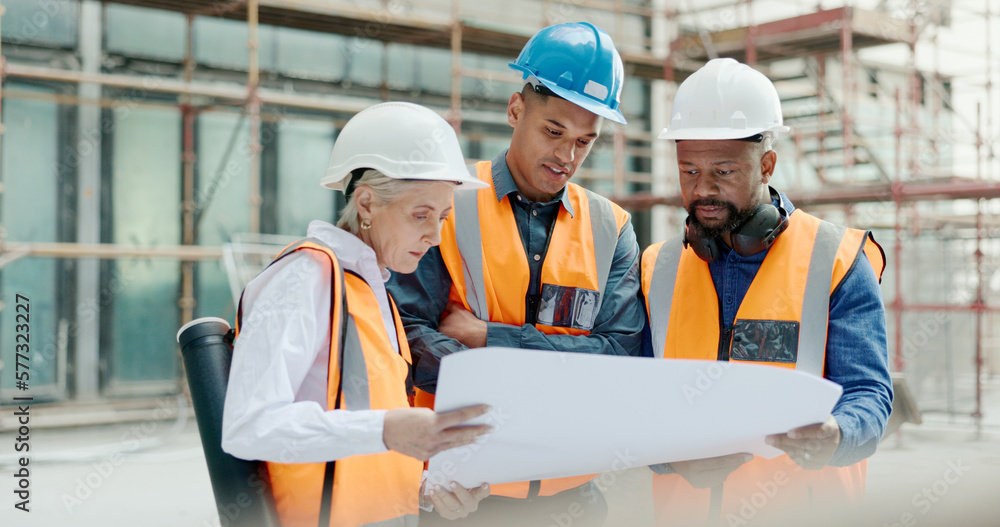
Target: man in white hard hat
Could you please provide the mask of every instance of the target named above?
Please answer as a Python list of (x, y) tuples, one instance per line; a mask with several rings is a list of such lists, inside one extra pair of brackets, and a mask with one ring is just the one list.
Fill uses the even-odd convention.
[[(389, 287), (400, 308), (416, 363), (414, 378), (418, 405), (432, 406), (441, 357), (470, 348), (493, 346), (635, 356), (641, 351), (641, 333), (646, 320), (638, 295), (638, 248), (628, 213), (604, 198), (570, 182), (600, 134), (604, 119), (626, 123), (618, 106), (623, 79), (622, 61), (607, 33), (589, 23), (565, 23), (543, 29), (529, 41), (511, 67), (523, 74), (523, 90), (510, 96), (506, 116), (513, 130), (510, 148), (489, 161), (477, 163), (474, 171), (491, 188), (456, 194), (455, 209), (443, 228), (441, 246), (428, 252), (413, 275), (394, 275)], [(491, 485), (491, 494), (469, 521), (490, 524), (490, 519), (501, 517), (510, 525), (547, 525), (568, 517), (574, 526), (602, 525), (606, 514), (604, 498), (588, 476)]]
[(671, 460), (654, 468), (654, 500), (660, 525), (714, 524), (740, 525), (770, 521), (798, 507), (859, 501), (864, 493), (866, 458), (874, 452), (890, 413), (892, 396), (888, 365), (885, 314), (879, 287), (885, 256), (869, 232), (833, 225), (795, 208), (785, 195), (768, 186), (778, 160), (771, 144), (785, 128), (776, 88), (763, 74), (732, 59), (715, 59), (686, 79), (677, 90), (669, 125), (659, 137), (675, 140), (683, 205), (689, 211), (683, 235), (649, 247), (642, 256), (642, 282), (651, 330), (646, 346), (655, 357), (748, 362), (795, 369), (827, 378), (843, 387), (843, 394), (826, 421), (768, 437), (768, 442), (786, 453), (769, 461), (742, 453), (702, 460)]

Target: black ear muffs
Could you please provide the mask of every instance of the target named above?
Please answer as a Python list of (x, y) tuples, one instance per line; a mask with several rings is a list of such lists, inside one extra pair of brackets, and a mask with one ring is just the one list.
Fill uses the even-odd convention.
[[(730, 233), (730, 240), (733, 250), (741, 256), (746, 257), (757, 254), (769, 248), (775, 240), (788, 227), (788, 214), (784, 206), (784, 200), (771, 188), (771, 197), (778, 197), (780, 206), (776, 207), (769, 203), (759, 205), (752, 214)], [(724, 253), (722, 240), (717, 238), (703, 238), (697, 228), (692, 228), (690, 215), (685, 222), (685, 232), (684, 245), (691, 248), (703, 261), (712, 262), (718, 259)]]
[(723, 242), (716, 238), (708, 238), (702, 237), (698, 229), (691, 226), (691, 218), (689, 215), (685, 222), (685, 236), (683, 242), (685, 247), (691, 247), (698, 257), (707, 262), (712, 262), (718, 259), (721, 255), (723, 251), (721, 246)]
[(788, 215), (783, 207), (776, 207), (771, 204), (763, 204), (758, 206), (754, 213), (730, 234), (730, 242), (733, 250), (743, 257), (748, 257), (768, 249), (780, 233), (788, 227)]

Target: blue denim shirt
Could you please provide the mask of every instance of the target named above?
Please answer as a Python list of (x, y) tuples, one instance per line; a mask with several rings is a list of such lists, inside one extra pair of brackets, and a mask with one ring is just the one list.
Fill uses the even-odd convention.
[[(646, 321), (645, 310), (638, 295), (640, 285), (638, 264), (640, 252), (631, 223), (627, 221), (619, 235), (601, 306), (590, 334), (585, 336), (543, 334), (531, 324), (511, 325), (494, 322), (487, 322), (487, 346), (495, 346), (616, 355), (638, 355), (641, 350), (641, 334)], [(467, 347), (437, 331), (439, 320), (448, 302), (452, 281), (438, 248), (434, 247), (422, 258), (416, 271), (411, 274), (394, 273), (386, 286), (396, 303), (406, 330), (414, 362), (414, 386), (434, 394), (441, 358)], [(529, 291), (540, 291), (540, 279), (549, 233), (561, 207), (571, 214), (576, 214), (564, 189), (558, 198), (546, 203), (533, 202), (519, 192), (505, 160), (506, 149), (492, 161), (493, 182), (498, 202), (508, 195), (526, 254), (543, 256), (537, 261), (529, 257)], [(469, 218), (456, 218), (457, 221), (477, 221)]]
[[(892, 405), (892, 388), (889, 374), (885, 311), (878, 280), (863, 252), (830, 299), (825, 370), (825, 377), (843, 387), (843, 393), (832, 412), (841, 429), (842, 436), (839, 448), (830, 464), (837, 466), (849, 466), (873, 454), (884, 431)], [(727, 248), (724, 257), (708, 264), (717, 294), (724, 328), (732, 329), (739, 307), (768, 252), (768, 250), (746, 258)], [(647, 329), (644, 335), (644, 352), (652, 354), (652, 346)], [(794, 211), (794, 205), (782, 194), (789, 215)]]

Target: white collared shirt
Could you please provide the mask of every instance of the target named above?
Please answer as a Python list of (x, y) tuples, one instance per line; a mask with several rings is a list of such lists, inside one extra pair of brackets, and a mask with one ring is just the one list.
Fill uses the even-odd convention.
[[(349, 456), (387, 451), (382, 439), (385, 410), (348, 411), (344, 410), (327, 411), (327, 380), (329, 363), (330, 333), (329, 321), (331, 272), (327, 258), (312, 251), (301, 251), (290, 255), (268, 268), (248, 284), (244, 292), (241, 332), (235, 344), (224, 410), (222, 436), (223, 450), (239, 458), (292, 463), (331, 461)], [(357, 273), (368, 282), (378, 300), (386, 330), (394, 347), (398, 347), (395, 328), (384, 285), (390, 273), (378, 267), (375, 252), (357, 237), (326, 222), (311, 221), (306, 235), (320, 240), (332, 249), (345, 269)]]

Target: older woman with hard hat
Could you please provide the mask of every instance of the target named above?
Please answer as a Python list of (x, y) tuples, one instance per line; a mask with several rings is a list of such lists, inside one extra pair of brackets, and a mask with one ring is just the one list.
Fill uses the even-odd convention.
[[(244, 290), (237, 319), (237, 331), (223, 421), (223, 449), (236, 457), (265, 461), (281, 525), (339, 526), (412, 525), (417, 522), (423, 461), (440, 451), (467, 444), (489, 430), (489, 426), (458, 426), (488, 411), (484, 405), (443, 413), (409, 406), (407, 392), (410, 357), (406, 336), (394, 305), (384, 286), (390, 270), (410, 274), (426, 251), (440, 242), (440, 228), (451, 210), (453, 189), (486, 186), (468, 174), (454, 130), (432, 110), (410, 103), (383, 103), (360, 112), (347, 123), (336, 141), (323, 186), (345, 192), (347, 203), (337, 226), (318, 220), (309, 223), (307, 238), (289, 246)], [(443, 518), (460, 518), (476, 509), (478, 501), (490, 493), (487, 486), (469, 490), (453, 484), (452, 489), (430, 488), (426, 496)]]

